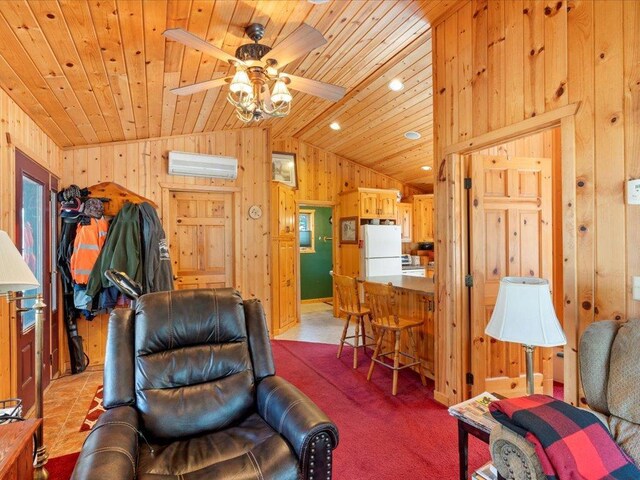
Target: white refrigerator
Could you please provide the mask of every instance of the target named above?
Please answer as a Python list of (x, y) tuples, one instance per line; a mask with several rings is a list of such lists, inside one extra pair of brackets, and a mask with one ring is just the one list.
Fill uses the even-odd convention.
[(360, 276), (364, 278), (377, 276), (398, 275), (402, 275), (401, 253), (402, 255), (401, 231), (401, 227), (396, 225), (361, 225), (360, 238), (362, 242), (360, 250)]

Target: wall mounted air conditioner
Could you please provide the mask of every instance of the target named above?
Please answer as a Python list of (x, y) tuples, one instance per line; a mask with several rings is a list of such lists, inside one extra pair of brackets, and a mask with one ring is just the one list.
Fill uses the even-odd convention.
[(237, 179), (237, 174), (238, 163), (236, 158), (224, 156), (202, 154), (186, 152), (169, 151), (169, 174), (174, 175), (178, 175), (208, 177), (226, 179)]

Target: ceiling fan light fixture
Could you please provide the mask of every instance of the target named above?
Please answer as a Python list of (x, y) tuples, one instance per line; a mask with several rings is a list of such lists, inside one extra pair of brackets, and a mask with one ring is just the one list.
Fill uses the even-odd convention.
[(398, 79), (394, 79), (390, 81), (388, 85), (389, 89), (396, 92), (401, 90), (404, 88), (404, 84)]
[(285, 83), (281, 80), (277, 80), (274, 85), (273, 90), (271, 96), (271, 100), (274, 104), (287, 103), (291, 102), (292, 96), (289, 91)]
[(331, 129), (337, 131), (341, 129), (341, 127), (339, 123), (334, 121), (329, 126)]

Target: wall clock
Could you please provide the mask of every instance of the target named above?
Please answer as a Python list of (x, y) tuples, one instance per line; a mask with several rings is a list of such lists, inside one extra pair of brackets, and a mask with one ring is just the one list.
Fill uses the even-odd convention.
[(248, 213), (249, 213), (250, 218), (254, 219), (258, 219), (261, 218), (262, 214), (262, 210), (260, 206), (258, 205), (252, 205), (249, 209)]

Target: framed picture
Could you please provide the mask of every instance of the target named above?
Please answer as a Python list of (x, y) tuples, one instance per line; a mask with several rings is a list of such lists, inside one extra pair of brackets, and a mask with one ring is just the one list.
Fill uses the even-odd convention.
[(339, 231), (340, 237), (340, 244), (357, 244), (358, 240), (358, 230), (357, 217), (345, 217), (340, 219)]
[(295, 154), (280, 152), (273, 152), (272, 157), (272, 180), (280, 182), (297, 189), (297, 179), (296, 158)]

